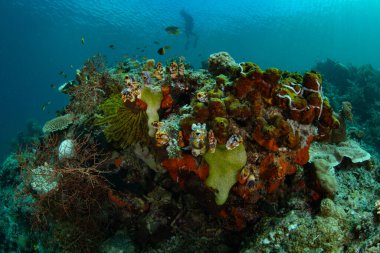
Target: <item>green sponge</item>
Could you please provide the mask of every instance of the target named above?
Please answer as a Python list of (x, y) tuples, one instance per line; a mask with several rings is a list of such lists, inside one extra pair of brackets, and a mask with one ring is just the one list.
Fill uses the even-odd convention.
[(227, 150), (224, 145), (218, 145), (214, 153), (212, 153), (209, 151), (203, 156), (209, 166), (209, 175), (206, 181), (206, 185), (216, 190), (216, 194), (215, 201), (218, 205), (224, 204), (228, 197), (230, 189), (237, 181), (237, 175), (246, 163), (247, 159), (247, 155), (243, 144), (240, 144), (238, 147), (232, 150)]
[(141, 92), (141, 100), (143, 100), (147, 105), (147, 111), (146, 111), (148, 118), (149, 136), (154, 138), (155, 130), (152, 125), (152, 122), (157, 121), (159, 121), (159, 116), (157, 111), (160, 109), (162, 98), (163, 100), (163, 95), (160, 88), (144, 87)]

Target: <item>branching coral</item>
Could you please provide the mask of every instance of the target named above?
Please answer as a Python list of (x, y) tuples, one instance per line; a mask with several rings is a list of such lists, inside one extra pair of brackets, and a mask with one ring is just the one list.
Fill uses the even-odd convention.
[(96, 123), (99, 125), (105, 125), (104, 129), (104, 133), (106, 137), (108, 142), (114, 143), (117, 147), (121, 148), (125, 148), (133, 144), (140, 142), (146, 142), (148, 134), (148, 120), (147, 113), (143, 110), (133, 111), (126, 106), (123, 102), (119, 94), (117, 94), (112, 96), (101, 104), (99, 108), (103, 115), (98, 118)]

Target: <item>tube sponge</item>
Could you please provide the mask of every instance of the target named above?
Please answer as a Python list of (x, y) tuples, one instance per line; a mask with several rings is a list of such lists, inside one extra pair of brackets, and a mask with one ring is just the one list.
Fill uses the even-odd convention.
[(247, 159), (247, 155), (243, 143), (236, 148), (232, 150), (227, 150), (225, 145), (218, 145), (214, 153), (212, 153), (209, 151), (204, 155), (204, 159), (205, 159), (209, 166), (209, 175), (206, 181), (206, 185), (216, 190), (215, 195), (215, 202), (219, 205), (223, 205), (227, 199), (231, 188), (237, 181), (237, 174), (243, 167), (246, 163)]

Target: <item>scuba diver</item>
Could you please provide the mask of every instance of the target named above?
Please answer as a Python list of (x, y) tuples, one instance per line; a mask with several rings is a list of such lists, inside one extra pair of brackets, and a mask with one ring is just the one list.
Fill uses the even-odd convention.
[(187, 39), (186, 43), (185, 48), (188, 49), (190, 41), (190, 37), (192, 36), (194, 37), (194, 41), (193, 45), (194, 49), (197, 45), (197, 43), (199, 36), (193, 32), (194, 23), (193, 18), (191, 15), (184, 10), (183, 9), (180, 11), (180, 15), (183, 17), (185, 24), (185, 29), (184, 31), (186, 35)]

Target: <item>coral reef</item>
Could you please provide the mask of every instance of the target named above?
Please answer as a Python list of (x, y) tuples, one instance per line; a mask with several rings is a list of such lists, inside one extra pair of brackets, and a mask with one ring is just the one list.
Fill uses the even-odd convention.
[[(323, 75), (315, 71), (308, 71), (302, 75), (273, 68), (262, 70), (257, 64), (250, 62), (237, 63), (227, 52), (209, 55), (208, 70), (193, 70), (183, 58), (169, 60), (165, 63), (146, 60), (125, 59), (114, 68), (106, 68), (104, 59), (98, 56), (87, 61), (82, 69), (77, 71), (76, 79), (65, 84), (60, 90), (71, 97), (63, 115), (46, 123), (37, 142), (16, 154), (17, 163), (9, 159), (5, 165), (14, 169), (2, 169), (2, 183), (11, 182), (22, 198), (32, 200), (26, 213), (31, 219), (33, 235), (42, 234), (38, 240), (30, 239), (25, 245), (33, 244), (53, 252), (110, 252), (114, 251), (149, 252), (235, 252), (240, 248), (242, 252), (297, 252), (314, 251), (339, 252), (344, 250), (375, 249), (378, 230), (375, 205), (380, 187), (377, 161), (345, 129), (355, 122), (355, 104), (349, 100), (345, 101), (339, 114), (333, 112), (334, 101), (328, 100)], [(17, 205), (7, 198), (7, 205)], [(341, 76), (348, 72), (342, 66)], [(242, 246), (242, 233), (247, 235)]]
[[(352, 123), (347, 125), (351, 128), (351, 132), (355, 138), (364, 140), (368, 143), (377, 148), (380, 148), (380, 131), (379, 126), (380, 120), (380, 116), (378, 112), (380, 108), (380, 103), (379, 99), (380, 95), (380, 71), (375, 69), (370, 65), (357, 66), (349, 65), (344, 65), (330, 59), (317, 63), (315, 69), (321, 73), (326, 83), (326, 94), (330, 97), (334, 109), (338, 109), (343, 102), (346, 101), (350, 102), (353, 114)], [(359, 129), (361, 130), (361, 134), (357, 134)], [(355, 126), (351, 124), (355, 122)]]
[(241, 252), (303, 252), (307, 251), (316, 252), (375, 252), (378, 248), (378, 236), (379, 228), (378, 224), (373, 224), (374, 215), (372, 208), (368, 203), (374, 203), (380, 184), (373, 180), (373, 172), (362, 167), (347, 169), (337, 171), (336, 175), (339, 186), (339, 191), (334, 201), (327, 198), (322, 200), (319, 207), (318, 213), (314, 215), (307, 211), (305, 206), (300, 205), (303, 201), (294, 193), (289, 196), (289, 203), (292, 203), (290, 210), (280, 210), (281, 213), (286, 212), (284, 216), (279, 218), (274, 216), (265, 218), (251, 228), (251, 237), (248, 237), (244, 246), (242, 247)]

